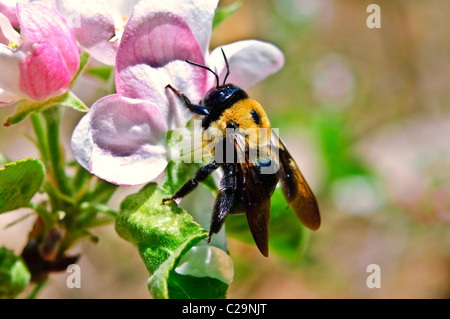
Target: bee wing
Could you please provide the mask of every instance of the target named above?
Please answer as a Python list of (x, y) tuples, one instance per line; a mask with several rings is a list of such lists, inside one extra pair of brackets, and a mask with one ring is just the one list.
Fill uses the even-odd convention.
[(272, 131), (272, 143), (279, 151), (280, 170), (279, 175), (284, 196), (288, 204), (292, 206), (297, 216), (304, 225), (313, 230), (317, 230), (320, 226), (321, 220), (318, 205), (314, 195), (294, 160), (279, 137)]
[(238, 180), (240, 184), (241, 196), (241, 201), (244, 205), (247, 219), (250, 230), (256, 244), (261, 253), (267, 257), (269, 252), (268, 249), (268, 229), (269, 225), (271, 201), (270, 200), (278, 180), (276, 173), (271, 176), (260, 175), (260, 169), (257, 164), (250, 161), (247, 153), (244, 153), (249, 145), (243, 146), (242, 141), (235, 140), (235, 152), (240, 155), (245, 154), (245, 160), (241, 163), (236, 163), (237, 167)]

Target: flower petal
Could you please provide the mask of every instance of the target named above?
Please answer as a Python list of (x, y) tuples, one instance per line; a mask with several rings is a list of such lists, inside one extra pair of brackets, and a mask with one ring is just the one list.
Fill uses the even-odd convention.
[(119, 46), (120, 41), (109, 41), (116, 35), (116, 30), (112, 12), (111, 12), (109, 4), (102, 0), (80, 0), (76, 1), (68, 0), (56, 0), (56, 6), (58, 10), (66, 19), (81, 47), (87, 51), (91, 56), (100, 62), (109, 65), (114, 65), (117, 51)]
[(209, 51), (209, 45), (211, 34), (214, 15), (218, 2), (218, 0), (186, 0), (182, 1), (176, 0), (166, 0), (164, 1), (142, 1), (138, 9), (134, 10), (141, 12), (142, 16), (163, 14), (164, 15), (173, 15), (181, 17), (186, 23), (196, 39), (203, 54), (206, 55)]
[(0, 90), (0, 106), (3, 106), (12, 104), (18, 101), (18, 100), (22, 98), (19, 96), (4, 90), (1, 87)]
[(70, 87), (71, 77), (59, 50), (50, 43), (45, 41), (39, 44), (35, 44), (27, 43), (21, 46), (20, 50), (26, 52), (26, 57), (19, 62), (20, 72), (20, 78), (19, 83), (21, 91), (26, 94), (32, 99), (38, 101), (44, 101), (50, 98), (58, 96), (64, 93)]
[(17, 99), (21, 96), (25, 98), (26, 96), (22, 93), (21, 93), (19, 84), (20, 70), (19, 63), (20, 59), (24, 57), (24, 54), (20, 51), (15, 51), (11, 49), (4, 45), (0, 44), (0, 74), (5, 75), (0, 77), (0, 86), (1, 90), (0, 99), (0, 103), (10, 103), (14, 98), (15, 95)]
[(11, 42), (19, 46), (22, 42), (21, 37), (20, 39), (20, 34), (16, 32), (11, 24), (11, 23), (6, 16), (0, 13), (0, 43), (4, 44), (8, 46)]
[[(201, 100), (212, 82), (213, 75), (201, 68), (185, 63), (187, 59), (204, 65), (204, 56), (201, 48), (187, 22), (182, 15), (178, 15), (168, 11), (167, 6), (174, 6), (173, 1), (164, 2), (164, 6), (151, 2), (142, 1), (136, 6), (124, 32), (120, 47), (117, 56), (116, 88), (118, 93), (127, 97), (146, 100), (159, 107), (170, 129), (185, 125), (190, 117), (186, 110), (166, 87), (169, 84), (183, 93), (196, 104)], [(191, 5), (197, 2), (187, 1)]]
[[(227, 82), (232, 83), (246, 90), (280, 69), (284, 64), (284, 55), (277, 47), (269, 43), (256, 40), (245, 40), (222, 46), (230, 65), (230, 74)], [(220, 48), (216, 48), (211, 54), (208, 60), (208, 65), (215, 68), (221, 79), (226, 75), (226, 68), (223, 56)]]
[[(155, 2), (142, 1), (136, 6), (124, 32), (120, 48), (117, 57), (116, 85), (118, 93), (133, 98), (147, 99), (156, 95), (150, 90), (156, 90), (158, 95), (166, 96), (165, 87), (168, 83), (182, 91), (195, 101), (199, 100), (207, 90), (205, 85), (208, 75), (206, 70), (188, 65), (184, 60), (188, 59), (204, 65), (204, 56), (201, 48), (189, 26), (182, 16), (166, 11), (154, 11)], [(146, 65), (152, 68), (146, 68), (145, 73), (152, 72), (146, 77), (156, 79), (151, 82), (157, 82), (156, 78), (161, 77), (165, 82), (160, 79), (157, 86), (149, 85), (145, 81), (137, 88), (128, 82), (129, 78), (134, 78), (138, 81), (143, 81), (130, 72), (135, 65)], [(166, 5), (170, 5), (173, 1), (169, 1)], [(139, 69), (140, 77), (143, 69)], [(146, 86), (146, 90), (139, 89)], [(189, 88), (191, 92), (184, 91)], [(172, 77), (173, 81), (167, 81)], [(180, 81), (175, 80), (180, 77)]]
[[(205, 57), (209, 51), (210, 40), (211, 36), (213, 19), (218, 4), (218, 0), (192, 0), (190, 1), (185, 1), (181, 6), (179, 1), (173, 1), (172, 3), (171, 11), (179, 14), (183, 16), (189, 25), (199, 44)], [(161, 0), (155, 3), (161, 4)]]
[(8, 19), (11, 23), (14, 28), (18, 28), (19, 26), (19, 22), (17, 18), (16, 11), (16, 4), (19, 2), (24, 2), (28, 0), (2, 0), (0, 3), (0, 13), (4, 14)]
[(43, 41), (47, 41), (53, 44), (60, 51), (71, 76), (75, 75), (79, 67), (79, 53), (77, 43), (73, 33), (62, 16), (54, 9), (38, 2), (17, 5), (19, 22), (21, 26), (21, 32), (29, 41), (38, 43)]
[[(122, 85), (117, 91), (130, 97), (146, 100), (158, 107), (168, 126), (169, 130), (179, 127), (184, 127), (192, 116), (187, 109), (171, 91), (165, 88), (169, 83), (175, 88), (182, 92), (193, 101), (200, 101), (208, 87), (203, 84), (203, 81), (195, 77), (193, 67), (184, 61), (175, 61), (170, 63), (163, 68), (156, 69), (144, 64), (139, 64), (128, 68), (121, 72), (119, 80), (115, 79), (117, 84), (118, 80)], [(184, 78), (191, 74), (191, 78)], [(198, 89), (201, 86), (202, 90)]]
[(117, 95), (110, 95), (98, 101), (93, 105), (88, 113), (80, 122), (76, 128), (72, 137), (72, 149), (79, 163), (92, 173), (105, 180), (120, 185), (136, 185), (148, 182), (159, 176), (163, 171), (167, 164), (165, 142), (167, 127), (157, 107), (145, 101), (128, 99)]
[(199, 245), (190, 249), (180, 260), (175, 272), (182, 275), (187, 275), (195, 277), (207, 277), (216, 279), (229, 285), (233, 281), (234, 273), (234, 268), (232, 260), (226, 252), (216, 247), (204, 245)]
[(92, 153), (94, 146), (90, 132), (90, 127), (91, 115), (89, 112), (81, 118), (73, 132), (71, 139), (71, 147), (73, 154), (80, 165), (90, 172), (91, 169), (91, 163)]

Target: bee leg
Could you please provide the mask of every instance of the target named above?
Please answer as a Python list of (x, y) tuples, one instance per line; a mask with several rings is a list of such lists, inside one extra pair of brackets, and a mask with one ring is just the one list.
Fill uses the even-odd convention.
[(166, 88), (171, 90), (187, 108), (192, 112), (196, 114), (203, 115), (209, 115), (209, 111), (204, 107), (200, 105), (198, 105), (192, 104), (188, 97), (181, 92), (172, 87), (169, 83), (166, 87)]
[(210, 242), (213, 233), (218, 233), (222, 227), (226, 217), (230, 211), (232, 207), (235, 197), (235, 193), (237, 186), (236, 176), (234, 170), (234, 164), (224, 164), (224, 175), (221, 181), (221, 189), (216, 199), (213, 211), (211, 222), (209, 235), (206, 242)]
[(195, 189), (198, 185), (198, 183), (203, 181), (210, 176), (212, 172), (220, 166), (215, 161), (209, 164), (202, 167), (196, 172), (195, 177), (187, 181), (172, 197), (163, 199), (161, 203), (165, 204), (165, 202), (174, 200), (182, 198), (188, 194)]

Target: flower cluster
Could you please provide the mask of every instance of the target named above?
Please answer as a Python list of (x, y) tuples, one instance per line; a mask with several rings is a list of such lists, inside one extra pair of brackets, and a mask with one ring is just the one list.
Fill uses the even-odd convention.
[[(175, 128), (185, 126), (191, 116), (165, 88), (169, 84), (181, 91), (193, 101), (200, 101), (207, 91), (215, 85), (214, 76), (205, 70), (188, 64), (184, 60), (189, 60), (211, 67), (222, 79), (227, 70), (219, 47), (209, 53), (210, 33), (217, 1), (173, 1), (160, 2), (144, 1), (136, 6), (123, 33), (116, 60), (116, 85), (117, 93), (103, 98), (94, 103), (89, 112), (81, 121), (75, 130), (72, 140), (72, 148), (79, 163), (92, 173), (110, 182), (122, 185), (134, 185), (149, 182), (161, 174), (168, 163), (166, 141), (166, 133)], [(231, 73), (229, 80), (234, 84), (246, 89), (278, 70), (283, 64), (283, 55), (275, 46), (261, 41), (247, 40), (222, 46), (228, 57)]]
[[(169, 1), (162, 2), (154, 1), (128, 2), (127, 8), (121, 10), (102, 1), (86, 1), (54, 0), (51, 6), (38, 2), (7, 1), (0, 6), (0, 70), (9, 76), (0, 78), (0, 104), (11, 104), (21, 100), (42, 102), (61, 95), (68, 90), (80, 64), (79, 52), (86, 51), (99, 62), (115, 66), (115, 92), (96, 101), (74, 131), (71, 145), (77, 161), (91, 173), (112, 183), (123, 185), (143, 184), (154, 179), (163, 172), (168, 162), (167, 156), (166, 133), (175, 128), (185, 126), (191, 116), (165, 88), (169, 83), (194, 101), (199, 101), (209, 89), (215, 85), (214, 78), (207, 70), (190, 65), (184, 61), (189, 60), (211, 67), (220, 77), (227, 71), (219, 47), (209, 53), (210, 36), (217, 1), (205, 0)], [(221, 46), (228, 56), (231, 73), (229, 81), (245, 90), (277, 70), (283, 65), (283, 55), (275, 46), (261, 41), (247, 40)], [(20, 28), (20, 34), (13, 29)]]
[[(11, 104), (23, 99), (27, 100), (44, 101), (62, 94), (67, 91), (72, 80), (79, 68), (79, 52), (75, 37), (62, 16), (61, 17), (55, 9), (37, 2), (27, 4), (17, 3), (17, 21), (11, 21), (4, 15), (0, 13), (0, 66), (3, 75), (0, 79), (0, 104)], [(14, 31), (13, 24), (18, 24), (21, 34)]]
[[(119, 235), (137, 246), (152, 276), (147, 284), (153, 296), (168, 298), (168, 278), (173, 274), (213, 278), (228, 287), (233, 277), (232, 262), (226, 252), (225, 236), (217, 236), (218, 240), (207, 245), (201, 241), (206, 238), (204, 216), (209, 220), (210, 211), (196, 209), (191, 215), (175, 205), (162, 205), (162, 198), (169, 189), (177, 187), (184, 176), (160, 186), (152, 182), (166, 170), (168, 177), (183, 173), (185, 166), (169, 165), (173, 148), (167, 140), (173, 130), (186, 128), (193, 115), (168, 86), (175, 88), (196, 104), (216, 85), (216, 76), (246, 90), (283, 66), (284, 56), (273, 44), (255, 40), (246, 40), (224, 45), (210, 51), (210, 38), (219, 0), (114, 1), (98, 0), (1, 0), (0, 9), (0, 106), (15, 108), (15, 112), (3, 125), (10, 126), (29, 116), (36, 137), (33, 141), (39, 150), (40, 158), (10, 162), (0, 169), (0, 214), (25, 207), (34, 211), (36, 219), (19, 259), (25, 262), (23, 287), (29, 280), (39, 282), (45, 281), (50, 272), (64, 269), (78, 258), (67, 253), (76, 241), (88, 237), (95, 241), (90, 228), (114, 222)], [(60, 139), (61, 111), (66, 106), (86, 112), (73, 131), (71, 138), (72, 153), (79, 165), (67, 163)], [(124, 199), (119, 213), (107, 204), (118, 185), (134, 185), (147, 184), (139, 193)], [(93, 99), (80, 90), (94, 76), (104, 81), (107, 92)], [(227, 290), (219, 290), (210, 295), (225, 297)], [(42, 201), (34, 196), (43, 191), (47, 196)], [(200, 281), (200, 285), (210, 285), (209, 281)], [(183, 293), (189, 294), (189, 289), (182, 288)]]

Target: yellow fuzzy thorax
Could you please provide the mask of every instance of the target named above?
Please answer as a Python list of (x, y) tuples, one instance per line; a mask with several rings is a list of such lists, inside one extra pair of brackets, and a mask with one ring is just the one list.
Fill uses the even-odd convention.
[[(237, 124), (236, 131), (241, 132), (247, 136), (248, 146), (250, 148), (257, 148), (267, 144), (270, 140), (271, 130), (269, 120), (261, 105), (256, 101), (252, 99), (243, 99), (235, 103), (224, 111), (219, 119), (211, 124), (205, 132), (203, 140), (203, 147), (208, 149), (211, 145), (211, 136), (215, 136), (220, 135), (225, 138), (228, 123), (233, 122)], [(252, 109), (256, 112), (259, 118), (259, 124), (256, 123), (252, 115)], [(210, 150), (213, 156), (214, 154), (214, 150)]]
[[(270, 129), (270, 125), (269, 120), (261, 105), (256, 101), (252, 99), (244, 99), (237, 102), (223, 112), (222, 116), (215, 122), (210, 126), (214, 126), (219, 129), (224, 133), (225, 133), (227, 125), (230, 121), (237, 123), (240, 129), (245, 130), (252, 128), (265, 128)], [(252, 109), (256, 111), (260, 118), (260, 126), (255, 124), (251, 115), (251, 111)]]

